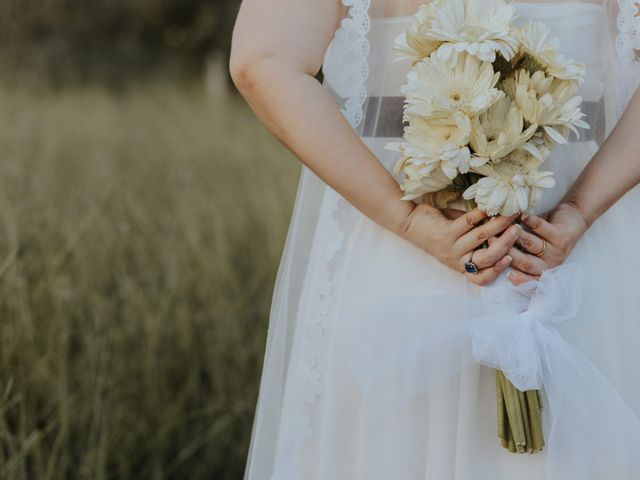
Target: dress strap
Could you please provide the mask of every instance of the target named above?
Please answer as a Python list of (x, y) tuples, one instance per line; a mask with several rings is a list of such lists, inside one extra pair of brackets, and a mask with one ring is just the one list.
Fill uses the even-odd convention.
[(617, 111), (618, 117), (621, 116), (628, 102), (640, 83), (640, 62), (638, 58), (638, 52), (640, 48), (640, 12), (638, 3), (634, 0), (617, 0), (619, 9), (617, 20), (618, 32), (616, 43), (618, 69), (617, 86), (618, 100)]
[(336, 53), (339, 59), (336, 70), (331, 74), (331, 82), (335, 90), (344, 100), (342, 111), (353, 128), (357, 128), (363, 120), (363, 108), (367, 95), (366, 82), (369, 75), (368, 59), (370, 47), (367, 36), (370, 28), (369, 8), (372, 0), (342, 0), (343, 4), (348, 7), (348, 14), (342, 21), (340, 26), (336, 32), (330, 48)]

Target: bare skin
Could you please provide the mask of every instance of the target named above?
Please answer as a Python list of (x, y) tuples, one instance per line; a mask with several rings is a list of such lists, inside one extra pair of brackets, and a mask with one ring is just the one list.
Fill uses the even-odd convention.
[(522, 230), (514, 224), (516, 218), (499, 217), (479, 226), (486, 216), (478, 210), (461, 214), (401, 200), (403, 194), (397, 182), (361, 140), (345, 119), (332, 98), (314, 77), (319, 72), (325, 51), (345, 11), (339, 0), (245, 0), (242, 4), (234, 32), (230, 68), (236, 86), (260, 119), (273, 134), (319, 177), (370, 219), (420, 248), (454, 270), (464, 273), (464, 263), (485, 240), (492, 239), (490, 247), (474, 254), (473, 260), (482, 270), (476, 275), (465, 274), (470, 281), (478, 285), (490, 284), (512, 261), (511, 251)]

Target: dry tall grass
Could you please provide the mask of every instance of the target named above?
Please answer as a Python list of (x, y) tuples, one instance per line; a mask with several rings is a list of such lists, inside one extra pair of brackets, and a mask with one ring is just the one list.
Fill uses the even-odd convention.
[(208, 99), (199, 88), (164, 85), (141, 89), (117, 97), (96, 89), (45, 95), (6, 89), (0, 93), (0, 478), (15, 480), (128, 479), (241, 479), (257, 389), (272, 286), (283, 244), (299, 171), (297, 161), (277, 146), (238, 99)]

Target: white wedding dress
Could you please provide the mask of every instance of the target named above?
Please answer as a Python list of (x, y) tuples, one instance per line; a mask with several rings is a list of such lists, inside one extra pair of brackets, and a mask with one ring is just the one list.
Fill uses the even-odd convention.
[[(480, 290), (427, 254), (367, 219), (305, 168), (302, 175), (294, 215), (276, 285), (260, 395), (245, 480), (605, 480), (640, 480), (640, 453), (631, 437), (640, 430), (640, 297), (637, 290), (640, 267), (640, 193), (635, 188), (596, 222), (579, 243), (567, 263), (579, 267), (572, 281), (583, 296), (574, 298), (578, 314), (555, 326), (564, 341), (583, 354), (589, 368), (578, 362), (566, 380), (556, 379), (558, 391), (577, 382), (579, 391), (564, 391), (564, 404), (551, 413), (545, 397), (545, 416), (577, 412), (574, 418), (553, 428), (545, 419), (545, 440), (555, 435), (553, 445), (536, 455), (515, 455), (502, 448), (496, 433), (496, 400), (494, 370), (473, 360), (461, 337), (437, 336), (438, 328), (464, 324), (480, 314)], [(371, 150), (390, 171), (398, 157), (383, 146), (399, 135), (397, 98), (409, 66), (389, 53), (394, 37), (409, 25), (410, 17), (369, 18), (369, 1), (344, 0), (352, 10), (327, 51), (324, 68), (325, 83)], [(621, 112), (621, 87), (611, 75), (620, 68), (611, 55), (624, 56), (620, 49), (636, 34), (622, 28), (617, 37), (611, 35), (611, 7), (591, 3), (567, 2), (547, 4), (516, 3), (522, 17), (545, 21), (560, 39), (563, 53), (587, 65), (587, 78), (580, 90), (592, 129), (586, 136), (556, 150), (547, 162), (559, 185), (547, 193), (537, 211), (546, 212), (557, 203), (599, 147)], [(580, 417), (581, 405), (590, 405), (587, 417)], [(601, 431), (612, 436), (596, 438)]]

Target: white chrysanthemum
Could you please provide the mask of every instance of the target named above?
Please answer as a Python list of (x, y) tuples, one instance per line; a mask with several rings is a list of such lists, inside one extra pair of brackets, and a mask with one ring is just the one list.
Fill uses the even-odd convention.
[(479, 116), (473, 119), (470, 143), (475, 155), (482, 158), (484, 164), (488, 161), (496, 162), (517, 149), (530, 148), (527, 144), (538, 128), (537, 124), (533, 124), (524, 130), (524, 118), (517, 106), (508, 97), (504, 97)]
[(431, 118), (438, 117), (451, 118), (454, 113), (461, 113), (468, 116), (477, 115), (488, 108), (505, 94), (495, 87), (499, 78), (499, 73), (495, 73), (491, 64), (487, 62), (481, 62), (476, 58), (466, 54), (460, 56), (456, 65), (452, 66), (433, 57), (424, 60), (416, 64), (407, 76), (408, 82), (402, 88), (402, 92), (406, 97), (405, 113), (410, 116), (415, 116)]
[(471, 127), (469, 118), (459, 115), (455, 117), (458, 124), (453, 124), (443, 121), (431, 121), (421, 118), (412, 118), (404, 133), (404, 142), (387, 144), (387, 149), (398, 151), (402, 153), (403, 157), (396, 166), (396, 174), (408, 165), (416, 167), (415, 173), (423, 177), (440, 168), (448, 178), (453, 179), (460, 173), (467, 173), (471, 165), (471, 153), (467, 146)]
[(434, 7), (431, 11), (433, 18), (426, 38), (436, 42), (444, 42), (438, 49), (435, 54), (440, 60), (455, 64), (460, 53), (465, 52), (483, 61), (494, 62), (498, 51), (505, 59), (509, 60), (516, 54), (518, 42), (514, 32), (513, 21), (516, 15), (516, 9), (502, 0), (450, 0)]
[(570, 82), (560, 80), (547, 76), (541, 70), (532, 75), (525, 70), (519, 70), (514, 77), (509, 78), (502, 83), (502, 87), (509, 97), (513, 99), (523, 115), (525, 120), (532, 124), (537, 124), (542, 128), (545, 141), (550, 147), (555, 143), (566, 144), (570, 130), (579, 136), (578, 128), (589, 129), (589, 125), (582, 119), (586, 116), (580, 109), (582, 98), (574, 95), (575, 89), (574, 85)]
[(434, 41), (427, 38), (427, 33), (431, 27), (431, 21), (433, 18), (433, 8), (443, 0), (438, 0), (438, 2), (424, 5), (421, 5), (410, 27), (396, 38), (393, 48), (399, 52), (399, 57), (411, 60), (413, 64), (426, 58), (442, 44), (442, 42)]
[(557, 38), (549, 38), (550, 32), (550, 28), (543, 23), (539, 22), (529, 21), (522, 28), (518, 30), (517, 35), (520, 42), (521, 50), (531, 56), (546, 72), (550, 76), (558, 79), (580, 83), (583, 81), (586, 72), (586, 68), (584, 64), (568, 59), (559, 53), (559, 42)]
[(440, 170), (435, 170), (425, 177), (419, 173), (420, 168), (414, 165), (408, 165), (402, 170), (408, 178), (401, 183), (401, 188), (405, 194), (402, 199), (405, 200), (412, 200), (418, 198), (427, 193), (439, 192), (450, 186), (453, 182)]
[(543, 189), (555, 187), (555, 181), (552, 177), (553, 172), (542, 172), (537, 170), (541, 163), (528, 153), (522, 150), (517, 150), (500, 162), (494, 165), (486, 164), (473, 170), (485, 176), (465, 191), (463, 195), (464, 199), (469, 200), (474, 199), (480, 209), (484, 211), (491, 217), (499, 214), (507, 216), (520, 212), (530, 212), (540, 201)]

